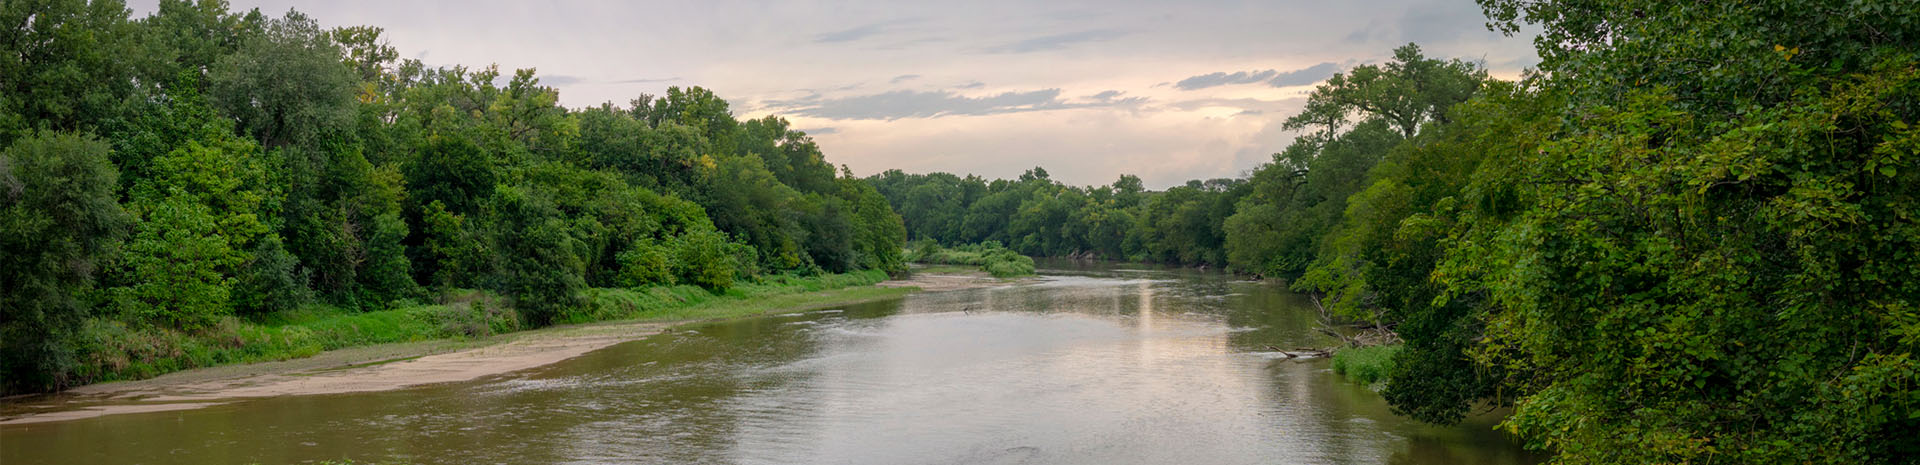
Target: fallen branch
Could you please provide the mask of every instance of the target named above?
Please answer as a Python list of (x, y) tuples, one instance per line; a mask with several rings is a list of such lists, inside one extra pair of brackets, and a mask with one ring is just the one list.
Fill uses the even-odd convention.
[[(1343, 325), (1335, 323), (1330, 311), (1325, 308), (1317, 294), (1309, 292), (1308, 297), (1320, 315), (1320, 327), (1316, 328), (1321, 332), (1339, 339), (1343, 342), (1346, 347), (1360, 347), (1398, 343), (1402, 341), (1389, 325), (1382, 324), (1378, 322)], [(1339, 326), (1353, 327), (1360, 330), (1357, 335), (1351, 336), (1333, 329)]]
[(1264, 347), (1272, 352), (1276, 352), (1285, 356), (1289, 359), (1297, 358), (1332, 357), (1333, 349), (1301, 348), (1297, 348), (1291, 351), (1280, 349), (1270, 345)]

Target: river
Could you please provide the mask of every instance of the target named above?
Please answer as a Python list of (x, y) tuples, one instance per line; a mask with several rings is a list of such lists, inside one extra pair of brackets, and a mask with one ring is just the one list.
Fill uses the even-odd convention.
[(804, 313), (704, 324), (615, 346), (546, 367), (473, 381), (384, 392), (267, 398), (196, 409), (0, 427), (0, 464), (274, 464), (349, 459), (360, 462), (475, 465), (488, 464), (738, 463), (959, 464), (1042, 463), (1073, 464), (1527, 464), (1541, 460), (1492, 427), (1497, 418), (1485, 414), (1453, 427), (1424, 425), (1392, 415), (1379, 395), (1332, 372), (1326, 359), (1289, 360), (1267, 349), (1332, 345), (1314, 329), (1317, 315), (1304, 298), (1273, 284), (1244, 281), (1217, 273), (1047, 261), (1041, 277), (1015, 286), (914, 294), (908, 297)]

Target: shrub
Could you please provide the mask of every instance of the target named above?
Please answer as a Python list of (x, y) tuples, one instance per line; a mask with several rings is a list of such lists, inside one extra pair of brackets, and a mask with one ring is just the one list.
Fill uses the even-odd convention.
[(915, 243), (916, 248), (908, 254), (910, 260), (918, 263), (970, 265), (977, 266), (996, 277), (1005, 278), (1034, 274), (1035, 269), (1034, 261), (1030, 258), (1006, 248), (996, 241), (988, 241), (978, 244), (963, 245), (950, 248), (943, 248), (937, 243), (930, 241)]
[(1388, 345), (1348, 348), (1337, 351), (1332, 358), (1332, 365), (1335, 372), (1367, 385), (1373, 385), (1386, 382), (1393, 365), (1393, 357), (1402, 347), (1397, 345)]

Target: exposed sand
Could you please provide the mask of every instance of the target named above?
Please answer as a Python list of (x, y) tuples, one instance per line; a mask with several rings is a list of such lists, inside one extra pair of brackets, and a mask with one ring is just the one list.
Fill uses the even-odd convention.
[[(330, 351), (306, 359), (204, 368), (173, 373), (145, 380), (84, 385), (58, 394), (10, 399), (0, 403), (0, 425), (73, 420), (116, 414), (193, 409), (245, 398), (380, 391), (423, 385), (465, 381), (552, 364), (619, 343), (658, 334), (684, 322), (610, 322), (525, 331), (470, 341), (447, 340), (359, 347)], [(1010, 283), (981, 273), (917, 273), (912, 279), (887, 281), (877, 285), (884, 287), (916, 287), (928, 292), (1003, 285)]]
[(906, 280), (889, 280), (875, 285), (883, 287), (917, 287), (924, 291), (931, 292), (999, 286), (1017, 283), (1021, 278), (1007, 279), (995, 278), (985, 272), (973, 271), (960, 271), (954, 272), (943, 271), (939, 272), (915, 272)]
[(4, 425), (80, 419), (115, 414), (189, 409), (221, 404), (223, 400), (280, 396), (382, 391), (421, 385), (464, 381), (548, 365), (612, 345), (656, 334), (676, 323), (601, 323), (501, 335), (488, 341), (471, 342), (463, 349), (459, 343), (402, 344), (328, 352), (310, 359), (183, 371), (145, 380), (90, 385), (8, 406)]
[(135, 404), (118, 404), (90, 406), (72, 410), (52, 411), (4, 421), (0, 421), (0, 424), (19, 424), (75, 420), (93, 418), (114, 414), (172, 411), (193, 409), (222, 404), (219, 402), (183, 402), (181, 403)]

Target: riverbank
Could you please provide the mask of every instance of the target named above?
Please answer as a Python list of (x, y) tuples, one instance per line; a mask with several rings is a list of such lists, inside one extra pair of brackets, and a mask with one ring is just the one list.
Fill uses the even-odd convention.
[(932, 265), (916, 268), (908, 278), (885, 281), (875, 285), (882, 287), (910, 287), (930, 292), (1000, 286), (1018, 283), (1026, 278), (1000, 278), (994, 277), (974, 267), (968, 267), (948, 265)]
[(896, 297), (921, 290), (932, 291), (1003, 285), (1008, 282), (977, 273), (918, 273), (911, 279), (876, 282), (874, 278), (800, 278), (758, 286), (743, 286), (744, 292), (690, 298), (660, 289), (642, 291), (599, 289), (588, 296), (592, 302), (581, 311), (567, 314), (569, 321), (615, 320), (571, 324), (488, 336), (352, 346), (288, 360), (226, 365), (180, 371), (146, 379), (86, 385), (55, 394), (15, 397), (0, 405), (0, 425), (70, 420), (116, 414), (199, 408), (245, 398), (380, 391), (421, 385), (464, 381), (548, 365), (612, 345), (661, 333), (682, 324), (812, 310)]

